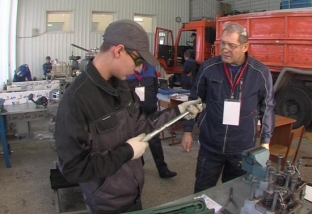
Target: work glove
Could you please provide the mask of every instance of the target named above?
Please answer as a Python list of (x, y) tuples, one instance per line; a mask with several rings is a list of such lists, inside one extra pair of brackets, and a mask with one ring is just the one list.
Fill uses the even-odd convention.
[(184, 117), (184, 119), (188, 120), (193, 119), (197, 116), (197, 114), (203, 111), (204, 107), (204, 105), (202, 103), (200, 97), (199, 99), (190, 101), (183, 102), (183, 103), (178, 105), (181, 115), (182, 114), (187, 111), (190, 112), (189, 114)]
[(135, 159), (140, 158), (143, 154), (148, 146), (148, 142), (141, 141), (145, 136), (147, 134), (143, 133), (133, 138), (127, 140), (127, 143), (132, 147), (134, 154), (132, 158), (132, 160)]

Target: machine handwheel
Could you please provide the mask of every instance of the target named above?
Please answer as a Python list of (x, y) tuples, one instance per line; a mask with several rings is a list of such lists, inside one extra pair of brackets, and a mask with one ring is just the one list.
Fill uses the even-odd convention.
[(39, 103), (40, 101), (41, 105), (43, 105), (45, 108), (48, 104), (48, 99), (44, 96), (43, 96), (39, 98), (41, 100), (39, 101), (40, 100), (36, 101)]

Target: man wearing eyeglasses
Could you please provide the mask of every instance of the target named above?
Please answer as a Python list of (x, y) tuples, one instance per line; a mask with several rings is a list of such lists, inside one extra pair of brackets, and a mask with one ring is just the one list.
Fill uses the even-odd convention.
[[(239, 163), (242, 159), (242, 152), (247, 149), (254, 147), (256, 143), (257, 125), (259, 118), (261, 122), (261, 134), (260, 145), (268, 149), (270, 140), (274, 127), (274, 94), (271, 74), (268, 68), (260, 62), (248, 55), (248, 35), (246, 30), (242, 25), (228, 21), (224, 25), (220, 43), (221, 55), (207, 60), (201, 65), (195, 82), (190, 95), (190, 99), (195, 99), (199, 97), (205, 102), (207, 107), (203, 113), (199, 117), (198, 122), (200, 131), (199, 140), (200, 147), (198, 157), (194, 192), (198, 192), (215, 186), (221, 174), (221, 181), (225, 182), (245, 174), (245, 171), (240, 169)], [(194, 121), (185, 121), (184, 133), (182, 141), (182, 145), (187, 152), (190, 152), (192, 141), (192, 129), (195, 123)]]
[(144, 180), (143, 167), (141, 157), (148, 145), (144, 140), (145, 134), (150, 132), (176, 116), (187, 111), (192, 112), (187, 116), (194, 117), (202, 109), (193, 102), (188, 102), (167, 110), (147, 117), (142, 110), (139, 97), (129, 88), (124, 80), (135, 71), (139, 71), (140, 67), (145, 61), (154, 66), (159, 64), (149, 51), (148, 36), (142, 27), (137, 23), (131, 20), (121, 20), (112, 23), (108, 26), (103, 36), (104, 40), (99, 52), (87, 66), (86, 71), (78, 76), (65, 92), (59, 105), (56, 121), (56, 130), (55, 135), (58, 160), (58, 167), (66, 179), (79, 184), (84, 194), (87, 206), (92, 214), (105, 213), (120, 213), (138, 210), (142, 209), (141, 202), (141, 196)]

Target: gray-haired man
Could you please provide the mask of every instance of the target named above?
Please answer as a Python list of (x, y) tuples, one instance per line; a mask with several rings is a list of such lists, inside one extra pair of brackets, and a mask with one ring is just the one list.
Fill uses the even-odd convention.
[[(237, 23), (229, 22), (224, 25), (220, 43), (221, 55), (210, 59), (203, 62), (197, 75), (197, 79), (191, 92), (190, 99), (197, 99), (199, 96), (205, 103), (207, 107), (198, 120), (200, 130), (199, 139), (200, 146), (197, 165), (196, 174), (195, 193), (209, 188), (215, 186), (222, 172), (222, 182), (228, 181), (244, 174), (245, 172), (239, 168), (239, 163), (242, 159), (242, 151), (254, 147), (256, 142), (257, 126), (259, 116), (262, 122), (261, 137), (261, 146), (268, 149), (270, 140), (274, 127), (275, 118), (274, 113), (274, 96), (272, 78), (268, 68), (260, 62), (248, 55), (248, 35), (246, 29)], [(185, 121), (182, 145), (187, 152), (190, 151), (192, 140), (192, 129), (194, 125), (194, 121)]]

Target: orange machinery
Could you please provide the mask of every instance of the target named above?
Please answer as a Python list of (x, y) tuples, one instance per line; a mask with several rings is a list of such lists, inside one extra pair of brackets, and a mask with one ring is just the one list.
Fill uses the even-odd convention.
[(220, 53), (219, 43), (222, 32), (222, 28), (225, 22), (230, 21), (239, 23), (246, 27), (249, 34), (249, 54), (267, 65), (271, 71), (274, 82), (276, 105), (275, 109), (277, 114), (296, 119), (294, 126), (296, 128), (302, 125), (308, 126), (312, 120), (312, 28), (310, 27), (312, 22), (312, 8), (308, 9), (295, 9), (252, 13), (221, 17), (217, 15), (216, 20), (208, 20), (192, 21), (188, 23), (184, 23), (178, 32), (175, 43), (173, 39), (173, 34), (171, 30), (160, 28), (156, 28), (154, 54), (167, 74), (181, 74), (183, 67), (183, 54), (186, 50), (193, 49), (192, 41), (189, 41), (191, 33), (196, 32), (196, 47), (194, 51), (194, 56), (198, 64)]

